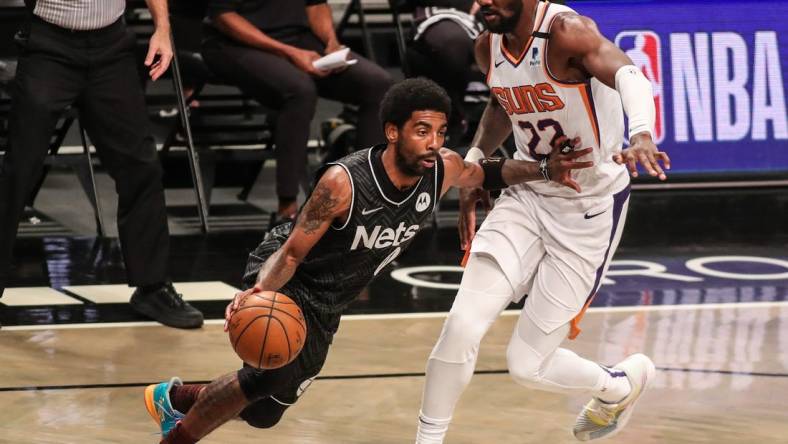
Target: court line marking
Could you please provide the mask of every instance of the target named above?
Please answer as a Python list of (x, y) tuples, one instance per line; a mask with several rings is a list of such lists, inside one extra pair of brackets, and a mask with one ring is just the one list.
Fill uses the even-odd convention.
[[(772, 301), (768, 302), (743, 302), (665, 305), (632, 306), (610, 307), (592, 307), (587, 310), (587, 314), (599, 313), (644, 312), (699, 310), (732, 309), (767, 308), (778, 307), (788, 307), (788, 301)], [(137, 321), (135, 322), (91, 323), (67, 324), (29, 325), (17, 326), (3, 326), (0, 330), (0, 334), (5, 331), (29, 331), (59, 329), (78, 329), (132, 327), (164, 327), (155, 321)], [(395, 313), (387, 314), (351, 314), (342, 316), (342, 321), (413, 319), (445, 318), (449, 313), (445, 312)], [(516, 309), (514, 310), (504, 310), (500, 316), (518, 316), (522, 310)], [(224, 325), (224, 319), (212, 319), (204, 321), (204, 325)]]
[[(89, 384), (61, 385), (39, 386), (0, 387), (0, 392), (51, 391), (77, 390), (82, 389), (132, 388), (143, 387), (161, 382), (137, 382), (123, 383)], [(776, 377), (783, 378), (788, 377), (788, 373), (747, 372), (717, 369), (701, 369), (666, 367), (657, 367), (658, 371), (693, 373), (720, 374), (734, 376)], [(425, 377), (425, 372), (403, 372), (399, 373), (365, 374), (343, 375), (333, 375), (317, 376), (315, 380), (348, 380), (371, 379), (384, 379), (418, 377)], [(508, 374), (509, 370), (501, 369), (477, 370), (473, 375), (499, 375)], [(207, 384), (211, 382), (207, 380), (200, 380), (196, 381), (183, 381), (184, 384)]]

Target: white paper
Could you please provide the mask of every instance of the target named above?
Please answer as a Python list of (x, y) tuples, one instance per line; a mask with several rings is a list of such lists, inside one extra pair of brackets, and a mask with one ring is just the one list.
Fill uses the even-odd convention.
[(357, 63), (357, 59), (346, 60), (350, 50), (349, 48), (345, 48), (331, 53), (313, 62), (314, 67), (319, 70), (332, 70)]

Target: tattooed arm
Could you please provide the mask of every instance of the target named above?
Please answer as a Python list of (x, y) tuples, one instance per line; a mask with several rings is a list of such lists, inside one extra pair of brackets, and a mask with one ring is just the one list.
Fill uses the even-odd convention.
[(264, 263), (258, 275), (254, 290), (278, 290), (290, 280), (295, 272), (297, 266), (326, 232), (333, 221), (338, 219), (343, 220), (348, 216), (351, 202), (352, 190), (349, 177), (343, 167), (335, 166), (328, 169), (321, 178), (299, 215), (294, 228), (286, 243)]

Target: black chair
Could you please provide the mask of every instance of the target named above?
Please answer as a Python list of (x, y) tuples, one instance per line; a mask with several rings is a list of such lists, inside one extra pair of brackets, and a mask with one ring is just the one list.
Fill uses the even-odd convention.
[[(60, 119), (51, 137), (47, 156), (42, 173), (28, 198), (27, 206), (32, 207), (48, 173), (52, 167), (66, 166), (74, 170), (93, 208), (98, 237), (105, 237), (105, 231), (95, 179), (92, 156), (85, 132), (78, 120), (78, 110), (69, 107)], [(4, 148), (8, 142), (8, 119), (10, 115), (11, 102), (9, 89), (15, 75), (18, 55), (14, 37), (16, 33), (27, 19), (29, 14), (22, 1), (17, 2), (6, 2), (0, 9), (0, 152), (4, 152)], [(61, 153), (62, 144), (70, 129), (76, 121), (79, 125), (78, 129), (81, 141), (81, 153)]]
[(372, 38), (369, 29), (367, 21), (367, 13), (377, 14), (382, 13), (388, 13), (387, 9), (376, 8), (372, 10), (363, 6), (361, 0), (350, 0), (347, 5), (340, 20), (335, 27), (335, 31), (338, 38), (342, 39), (345, 32), (351, 25), (351, 18), (355, 15), (358, 21), (358, 25), (361, 30), (362, 41), (366, 57), (372, 61), (377, 62), (376, 56), (372, 42)]
[[(388, 0), (392, 17), (395, 27), (397, 47), (403, 71), (406, 77), (413, 77), (426, 74), (418, 68), (429, 64), (428, 56), (421, 53), (410, 44), (407, 37), (412, 33), (413, 17), (416, 8), (409, 0)], [(484, 90), (480, 91), (470, 89), (466, 91), (465, 100), (469, 103), (477, 103), (480, 101), (486, 103), (489, 98), (489, 91)], [(476, 69), (477, 74), (472, 80), (480, 82), (484, 82), (484, 75)]]

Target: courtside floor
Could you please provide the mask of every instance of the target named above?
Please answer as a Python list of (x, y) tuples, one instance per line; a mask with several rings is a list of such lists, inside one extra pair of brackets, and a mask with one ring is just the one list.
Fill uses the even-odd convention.
[[(17, 283), (0, 300), (0, 412), (0, 443), (158, 443), (157, 428), (144, 409), (143, 387), (176, 375), (187, 381), (205, 381), (238, 368), (238, 362), (221, 327), (223, 310), (237, 287), (245, 257), (260, 236), (246, 233), (196, 238), (173, 237), (171, 268), (177, 289), (209, 318), (204, 328), (192, 331), (173, 330), (139, 318), (127, 306), (131, 290), (122, 284), (124, 276), (117, 241), (104, 242), (89, 238), (55, 237), (24, 240), (17, 250)], [(611, 269), (581, 326), (584, 332), (567, 346), (586, 357), (611, 365), (639, 350), (651, 356), (659, 369), (654, 388), (645, 395), (627, 429), (607, 442), (630, 443), (788, 443), (788, 256), (783, 245), (730, 247), (697, 245), (644, 250), (632, 242), (617, 253)], [(437, 337), (460, 278), (455, 228), (426, 235), (363, 292), (344, 318), (323, 372), (274, 430), (255, 430), (238, 421), (230, 423), (205, 439), (205, 443), (413, 443), (427, 357)], [(447, 443), (572, 443), (571, 424), (586, 399), (529, 390), (513, 382), (506, 373), (505, 350), (519, 311), (514, 307), (499, 318), (482, 344), (477, 372), (460, 402)]]
[[(568, 344), (574, 351), (606, 363), (615, 363), (634, 351), (643, 351), (652, 357), (660, 370), (654, 388), (644, 397), (628, 428), (609, 442), (666, 443), (748, 443), (787, 442), (785, 416), (788, 391), (788, 302), (741, 302), (690, 305), (593, 308), (587, 315), (580, 338)], [(218, 321), (196, 331), (180, 331), (145, 323), (128, 323), (67, 326), (21, 326), (4, 328), (0, 336), (0, 353), (5, 357), (0, 373), (1, 443), (155, 443), (156, 426), (145, 411), (142, 398), (144, 385), (176, 375), (188, 381), (203, 381), (234, 369), (238, 364)], [(348, 316), (344, 319), (324, 371), (274, 430), (254, 430), (239, 422), (231, 423), (203, 441), (207, 443), (412, 443), (422, 387), (424, 364), (444, 319), (444, 313)], [(458, 407), (448, 443), (573, 443), (569, 428), (585, 399), (529, 390), (515, 384), (506, 373), (505, 350), (517, 313), (509, 311), (499, 319), (482, 345), (477, 373)]]

